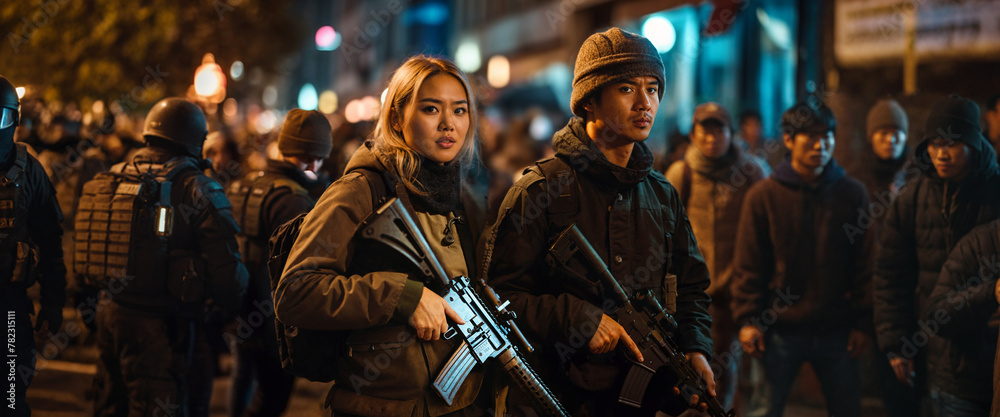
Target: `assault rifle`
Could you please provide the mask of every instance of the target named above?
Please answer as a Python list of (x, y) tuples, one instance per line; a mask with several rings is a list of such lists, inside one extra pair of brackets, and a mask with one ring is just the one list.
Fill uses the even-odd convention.
[(483, 280), (479, 280), (490, 303), (484, 303), (473, 287), (468, 277), (462, 276), (450, 279), (411, 216), (397, 198), (392, 198), (366, 219), (360, 226), (362, 237), (382, 243), (392, 248), (420, 269), (421, 273), (428, 278), (427, 285), (444, 298), (456, 313), (466, 321), (462, 325), (451, 323), (445, 338), (461, 337), (462, 342), (433, 383), (434, 390), (450, 405), (453, 401), (457, 391), (475, 366), (493, 357), (500, 362), (510, 377), (534, 402), (538, 410), (552, 416), (568, 416), (568, 414), (509, 340), (513, 339), (526, 351), (531, 352), (532, 348), (514, 322), (515, 314), (506, 310), (509, 301), (501, 304), (496, 294)]
[(642, 353), (644, 363), (628, 358), (633, 364), (629, 370), (619, 395), (619, 402), (639, 408), (652, 378), (657, 371), (665, 366), (677, 376), (676, 388), (685, 400), (697, 394), (700, 402), (707, 404), (707, 413), (713, 417), (734, 417), (734, 411), (726, 412), (716, 398), (710, 395), (706, 384), (692, 366), (673, 339), (673, 335), (677, 328), (675, 319), (664, 310), (651, 291), (647, 289), (638, 291), (630, 300), (625, 294), (622, 288), (611, 274), (608, 267), (595, 251), (590, 243), (573, 223), (560, 234), (550, 249), (554, 259), (567, 268), (574, 255), (581, 254), (589, 267), (598, 272), (606, 295), (612, 298), (616, 308), (612, 317), (623, 327)]

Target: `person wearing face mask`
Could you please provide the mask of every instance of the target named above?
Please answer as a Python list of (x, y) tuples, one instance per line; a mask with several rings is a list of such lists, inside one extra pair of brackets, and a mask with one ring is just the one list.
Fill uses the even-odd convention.
[(269, 257), (268, 240), (277, 228), (295, 217), (312, 209), (315, 203), (308, 192), (317, 180), (308, 176), (319, 168), (332, 150), (331, 127), (325, 115), (318, 111), (292, 109), (287, 115), (278, 136), (280, 160), (268, 159), (266, 170), (252, 173), (230, 185), (227, 194), (233, 204), (234, 216), (241, 228), (239, 236), (241, 255), (250, 273), (250, 283), (242, 312), (223, 336), (233, 354), (234, 364), (229, 402), (229, 416), (279, 415), (286, 408), (294, 382), (294, 376), (282, 370), (274, 326), (262, 325), (254, 330), (250, 316), (262, 308), (266, 311), (273, 311), (267, 263)]
[[(6, 352), (8, 362), (11, 354), (18, 370), (5, 385), (5, 400), (12, 397), (13, 403), (4, 400), (5, 415), (27, 416), (31, 414), (26, 398), (26, 390), (34, 375), (35, 363), (35, 337), (46, 340), (59, 330), (62, 322), (62, 308), (65, 303), (66, 269), (63, 261), (62, 236), (63, 216), (55, 196), (55, 191), (41, 164), (29, 154), (25, 145), (14, 143), (14, 132), (19, 122), (19, 100), (15, 88), (9, 80), (0, 74), (0, 174), (0, 262), (0, 305), (4, 305), (8, 322), (13, 319), (13, 334), (8, 333), (8, 341), (13, 335), (13, 351)], [(37, 314), (26, 290), (36, 282), (40, 283), (41, 307)], [(35, 315), (34, 334), (30, 315)]]
[(742, 351), (736, 342), (736, 329), (729, 306), (730, 295), (729, 284), (732, 273), (732, 260), (735, 249), (732, 233), (737, 230), (741, 207), (747, 191), (757, 182), (764, 178), (761, 166), (732, 140), (732, 121), (728, 110), (717, 103), (710, 102), (696, 106), (690, 135), (692, 145), (686, 152), (683, 160), (674, 163), (666, 173), (667, 180), (677, 188), (691, 224), (700, 251), (708, 266), (711, 283), (707, 292), (713, 301), (709, 308), (713, 323), (712, 330), (713, 343), (716, 349), (714, 361), (720, 402), (726, 410), (733, 407), (736, 393), (736, 374)]
[(465, 323), (443, 298), (426, 286), (425, 277), (381, 244), (354, 237), (359, 224), (387, 197), (396, 196), (414, 219), (448, 275), (475, 277), (475, 246), (482, 223), (485, 197), (468, 194), (466, 170), (475, 164), (475, 100), (465, 76), (451, 61), (418, 55), (405, 61), (391, 78), (376, 127), (369, 140), (354, 153), (343, 176), (328, 188), (312, 211), (305, 216), (274, 293), (275, 309), (279, 322), (302, 329), (347, 332), (342, 346), (326, 360), (336, 361), (335, 382), (323, 403), (328, 412), (337, 415), (389, 416), (482, 415), (488, 407), (479, 401), (492, 400), (492, 395), (477, 399), (483, 379), (483, 367), (476, 367), (458, 390), (450, 406), (431, 389), (431, 384), (459, 344), (458, 338), (444, 339), (450, 321)]
[[(1000, 172), (992, 144), (980, 132), (978, 106), (970, 100), (952, 94), (934, 103), (928, 116), (922, 142), (916, 147), (913, 162), (920, 175), (908, 181), (889, 208), (881, 226), (874, 280), (874, 316), (880, 348), (887, 354), (897, 379), (914, 386), (917, 396), (927, 402), (920, 408), (945, 413), (940, 415), (986, 415), (981, 403), (989, 394), (989, 385), (967, 385), (959, 378), (962, 373), (970, 370), (965, 362), (958, 360), (960, 347), (941, 335), (950, 331), (942, 327), (959, 325), (957, 320), (929, 319), (938, 311), (931, 308), (932, 292), (939, 281), (943, 266), (959, 240), (975, 227), (1000, 217)], [(964, 409), (980, 412), (952, 414), (948, 410)]]
[(843, 227), (856, 221), (859, 209), (868, 208), (868, 195), (863, 185), (848, 176), (833, 158), (836, 121), (831, 110), (812, 96), (789, 108), (782, 117), (783, 142), (790, 153), (769, 178), (757, 183), (746, 195), (739, 223), (731, 288), (734, 319), (740, 326), (739, 339), (746, 353), (755, 357), (762, 357), (769, 395), (767, 416), (781, 416), (794, 380), (804, 362), (811, 362), (820, 381), (830, 416), (861, 416), (860, 366), (856, 360), (870, 345), (871, 314), (870, 287), (872, 251), (870, 235), (862, 231), (857, 234), (845, 233)]

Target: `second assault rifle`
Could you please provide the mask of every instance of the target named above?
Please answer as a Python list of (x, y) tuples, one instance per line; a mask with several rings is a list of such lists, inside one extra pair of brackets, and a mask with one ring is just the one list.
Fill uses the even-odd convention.
[(566, 268), (575, 254), (583, 255), (587, 265), (597, 272), (607, 296), (612, 298), (616, 308), (612, 316), (627, 332), (642, 354), (644, 362), (638, 362), (629, 358), (633, 365), (628, 372), (619, 396), (619, 402), (639, 408), (655, 373), (665, 365), (677, 378), (676, 388), (686, 401), (693, 395), (698, 395), (699, 401), (707, 404), (707, 413), (713, 417), (734, 417), (734, 411), (726, 412), (716, 398), (710, 395), (706, 384), (687, 359), (673, 339), (677, 326), (673, 317), (665, 311), (650, 290), (640, 290), (630, 299), (625, 294), (622, 288), (611, 274), (607, 265), (598, 255), (590, 243), (573, 223), (560, 234), (550, 249), (551, 256)]
[(462, 276), (450, 279), (411, 216), (397, 198), (392, 198), (361, 223), (361, 236), (387, 245), (418, 267), (427, 280), (428, 287), (443, 297), (457, 314), (465, 320), (465, 324), (451, 323), (445, 338), (461, 337), (462, 342), (433, 383), (434, 390), (450, 405), (459, 389), (474, 367), (495, 357), (503, 366), (510, 377), (533, 401), (538, 411), (551, 416), (569, 416), (566, 411), (525, 361), (509, 339), (513, 339), (529, 353), (532, 349), (514, 322), (514, 314), (506, 310), (507, 302), (501, 304), (495, 292), (483, 280), (479, 282), (490, 302), (485, 304), (473, 287), (468, 277)]

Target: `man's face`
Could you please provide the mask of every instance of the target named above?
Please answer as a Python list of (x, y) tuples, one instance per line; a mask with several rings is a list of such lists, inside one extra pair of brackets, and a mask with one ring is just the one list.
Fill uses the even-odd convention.
[(933, 140), (928, 144), (927, 151), (939, 177), (946, 180), (953, 181), (958, 181), (964, 178), (971, 170), (970, 158), (971, 150), (967, 145), (961, 142), (943, 138), (938, 138)]
[(691, 135), (691, 143), (706, 157), (710, 159), (714, 159), (724, 156), (729, 149), (731, 144), (731, 133), (729, 127), (715, 119), (707, 119), (700, 123), (694, 123)]
[(815, 170), (826, 166), (832, 157), (835, 144), (833, 131), (827, 131), (823, 133), (817, 132), (800, 132), (793, 135), (786, 134), (782, 137), (786, 147), (790, 150), (792, 162), (804, 168), (811, 170)]
[(744, 121), (740, 127), (742, 137), (751, 148), (754, 148), (758, 146), (762, 135), (762, 124), (756, 117), (749, 117)]
[(880, 128), (875, 131), (872, 136), (871, 141), (873, 150), (879, 159), (886, 160), (895, 160), (901, 157), (905, 149), (906, 133), (897, 128)]
[(207, 159), (211, 159), (213, 170), (218, 173), (223, 172), (229, 163), (235, 156), (230, 154), (226, 149), (225, 140), (219, 135), (211, 135), (203, 142), (203, 158)]
[(306, 155), (291, 155), (285, 157), (286, 160), (296, 166), (300, 171), (307, 172), (316, 172), (321, 168), (325, 159)]
[(642, 76), (611, 83), (604, 86), (590, 102), (583, 107), (587, 110), (587, 120), (595, 123), (601, 137), (595, 138), (596, 141), (602, 141), (606, 144), (623, 144), (618, 140), (623, 140), (627, 143), (641, 142), (648, 138), (659, 104), (659, 97), (658, 92), (661, 87), (657, 79), (649, 76)]

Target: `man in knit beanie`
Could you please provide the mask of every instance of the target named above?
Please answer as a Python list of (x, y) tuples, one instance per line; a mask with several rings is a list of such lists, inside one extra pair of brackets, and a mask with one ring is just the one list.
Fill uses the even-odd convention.
[[(549, 252), (551, 241), (573, 223), (609, 266), (609, 271), (630, 296), (637, 290), (650, 289), (677, 319), (676, 342), (710, 389), (699, 398), (679, 398), (664, 384), (651, 384), (642, 407), (647, 414), (659, 408), (676, 415), (694, 403), (704, 410), (706, 396), (715, 396), (715, 382), (708, 361), (713, 351), (708, 310), (709, 275), (677, 192), (653, 166), (653, 156), (645, 144), (656, 115), (665, 82), (664, 68), (658, 52), (647, 38), (615, 28), (591, 35), (583, 44), (577, 57), (571, 102), (574, 118), (552, 138), (556, 156), (538, 162), (508, 191), (486, 250), (487, 279), (510, 303), (528, 337), (539, 342), (540, 355), (544, 358), (539, 373), (573, 415), (607, 416), (636, 414), (639, 410), (618, 401), (630, 364), (626, 357), (642, 361), (642, 354), (623, 326), (610, 317), (616, 310), (593, 267)], [(561, 259), (559, 268), (552, 268), (547, 260)], [(518, 398), (510, 399), (511, 409), (517, 409)]]
[[(257, 327), (244, 319), (264, 306), (273, 309), (267, 265), (269, 237), (279, 226), (312, 209), (315, 203), (308, 190), (323, 186), (314, 174), (322, 165), (332, 149), (331, 125), (321, 112), (293, 109), (287, 115), (279, 133), (278, 146), (281, 156), (280, 160), (269, 159), (265, 171), (253, 172), (230, 186), (227, 193), (233, 205), (233, 214), (241, 229), (239, 236), (241, 255), (250, 273), (250, 283), (242, 314), (235, 324), (235, 331), (223, 335), (235, 357), (229, 415), (280, 415), (286, 407), (293, 386), (294, 376), (282, 370), (273, 322)], [(251, 334), (245, 338), (238, 335)], [(254, 397), (260, 400), (251, 402)]]
[[(866, 137), (871, 147), (861, 153), (848, 173), (863, 183), (868, 192), (870, 202), (877, 208), (868, 212), (882, 213), (891, 203), (905, 183), (906, 141), (909, 126), (907, 114), (895, 99), (881, 99), (868, 112), (866, 127)], [(862, 373), (876, 375), (881, 387), (883, 402), (887, 417), (918, 416), (916, 398), (913, 388), (898, 380), (884, 352), (874, 348), (872, 360), (875, 367), (862, 367)], [(870, 230), (877, 238), (879, 228), (884, 218), (884, 214), (874, 219)]]
[[(967, 99), (952, 94), (935, 102), (926, 121), (922, 142), (915, 149), (912, 162), (920, 174), (908, 181), (886, 212), (879, 231), (879, 248), (874, 277), (874, 318), (880, 348), (888, 357), (897, 378), (915, 387), (916, 395), (924, 400), (922, 408), (932, 405), (935, 415), (987, 415), (992, 398), (991, 369), (977, 364), (990, 363), (997, 336), (994, 327), (991, 339), (980, 324), (957, 319), (953, 309), (971, 308), (964, 297), (954, 297), (961, 288), (942, 292), (945, 299), (937, 299), (934, 294), (936, 285), (950, 285), (951, 280), (941, 271), (951, 253), (956, 260), (970, 252), (958, 252), (955, 245), (976, 226), (990, 222), (1000, 216), (1000, 173), (992, 144), (980, 133), (978, 105)], [(982, 263), (978, 277), (962, 276), (962, 280), (987, 281), (975, 285), (991, 289), (996, 264)], [(966, 413), (953, 413), (948, 410), (970, 410)], [(955, 306), (954, 300), (962, 300), (964, 306)]]

